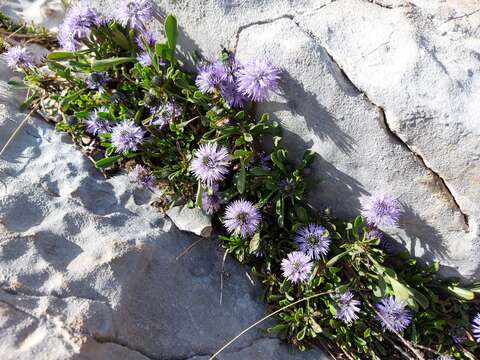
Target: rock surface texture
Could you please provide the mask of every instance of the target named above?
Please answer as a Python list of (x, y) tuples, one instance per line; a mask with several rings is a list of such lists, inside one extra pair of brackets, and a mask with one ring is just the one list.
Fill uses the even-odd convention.
[[(206, 359), (239, 332), (266, 314), (266, 307), (260, 299), (262, 287), (247, 274), (248, 269), (229, 258), (222, 264), (223, 254), (215, 239), (203, 239), (180, 231), (148, 204), (152, 197), (148, 191), (132, 186), (125, 175), (105, 179), (69, 140), (40, 119), (31, 119), (0, 159), (0, 356), (2, 360), (38, 360), (93, 359), (97, 360)], [(244, 336), (218, 357), (225, 360), (248, 359), (270, 360), (317, 359), (324, 357), (317, 352), (298, 354), (275, 338), (265, 338), (260, 327)], [(12, 74), (0, 59), (0, 140), (2, 145), (24, 115), (17, 112), (23, 95), (14, 93), (5, 82)]]
[[(350, 216), (358, 213), (363, 196), (386, 193), (398, 196), (405, 209), (399, 228), (383, 229), (414, 255), (430, 262), (436, 259), (441, 260), (443, 275), (475, 279), (480, 277), (480, 47), (480, 3), (473, 1), (433, 1), (427, 0), (399, 1), (377, 0), (373, 1), (351, 0), (328, 1), (314, 0), (213, 0), (172, 2), (156, 1), (163, 12), (176, 14), (181, 25), (181, 47), (186, 59), (191, 51), (200, 50), (206, 59), (215, 59), (222, 47), (235, 51), (239, 59), (246, 61), (262, 55), (285, 69), (281, 90), (258, 110), (272, 113), (285, 129), (285, 140), (297, 157), (309, 146), (320, 155), (314, 174), (324, 180), (311, 196), (311, 200), (321, 207), (331, 207), (338, 216)], [(113, 1), (92, 0), (92, 4), (101, 9), (113, 9)]]

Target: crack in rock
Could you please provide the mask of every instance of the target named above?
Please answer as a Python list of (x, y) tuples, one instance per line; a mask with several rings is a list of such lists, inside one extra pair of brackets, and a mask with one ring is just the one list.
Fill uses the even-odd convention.
[(89, 337), (100, 344), (114, 344), (120, 346), (129, 350), (129, 351), (136, 352), (148, 359), (153, 360), (168, 360), (160, 357), (156, 357), (151, 354), (150, 354), (139, 348), (131, 346), (125, 342), (118, 339), (102, 337), (92, 336)]
[(468, 215), (462, 211), (459, 204), (454, 196), (445, 180), (436, 172), (431, 169), (426, 163), (423, 157), (417, 152), (409, 145), (395, 132), (391, 128), (388, 122), (383, 107), (377, 106), (380, 112), (380, 118), (383, 124), (385, 129), (389, 135), (395, 139), (398, 143), (408, 151), (413, 154), (416, 158), (429, 173), (433, 177), (435, 185), (440, 192), (446, 196), (446, 201), (456, 210), (461, 214), (463, 222), (463, 230), (469, 233), (469, 222)]
[(237, 48), (241, 32), (251, 27), (258, 25), (262, 25), (269, 24), (282, 19), (288, 19), (293, 20), (294, 16), (290, 14), (285, 14), (271, 19), (261, 20), (246, 24), (239, 27), (235, 35), (235, 43), (234, 47), (233, 52), (236, 53)]
[(410, 2), (406, 1), (402, 4), (395, 5), (387, 4), (382, 3), (377, 0), (364, 0), (365, 2), (378, 6), (382, 8), (391, 10), (394, 9), (398, 8), (407, 7), (412, 4)]
[[(309, 29), (304, 26), (297, 20), (295, 16), (289, 15), (284, 15), (280, 17), (266, 21), (260, 21), (241, 27), (237, 32), (235, 50), (236, 51), (240, 35), (242, 31), (252, 26), (259, 25), (268, 24), (284, 18), (290, 19), (299, 29), (309, 37), (323, 49), (331, 62), (346, 81), (352, 88), (364, 97), (372, 106), (378, 110), (382, 124), (388, 135), (395, 140), (419, 161), (423, 168), (433, 177), (438, 189), (445, 196), (445, 200), (457, 211), (461, 214), (463, 231), (469, 232), (469, 220), (468, 216), (461, 208), (458, 202), (444, 178), (438, 173), (429, 167), (422, 155), (417, 152), (390, 127), (383, 108), (372, 101), (365, 92), (354, 83), (345, 72), (343, 68), (335, 59), (327, 48), (317, 36)], [(366, 1), (382, 7), (391, 8), (385, 5), (382, 5), (374, 1)], [(408, 6), (409, 2), (404, 4), (397, 7)]]

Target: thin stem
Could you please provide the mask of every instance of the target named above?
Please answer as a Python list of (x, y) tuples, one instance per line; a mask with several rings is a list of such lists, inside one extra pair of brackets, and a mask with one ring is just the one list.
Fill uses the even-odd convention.
[(13, 140), (29, 119), (33, 113), (37, 110), (37, 107), (34, 107), (25, 117), (10, 136), (7, 140), (5, 144), (0, 151), (0, 157), (1, 157), (9, 145)]
[(300, 303), (304, 301), (324, 295), (332, 293), (332, 291), (325, 292), (309, 296), (310, 297), (303, 298), (281, 308), (262, 318), (245, 329), (232, 339), (229, 341), (221, 348), (210, 357), (209, 360), (213, 360), (224, 350), (244, 334), (264, 321), (290, 307)]

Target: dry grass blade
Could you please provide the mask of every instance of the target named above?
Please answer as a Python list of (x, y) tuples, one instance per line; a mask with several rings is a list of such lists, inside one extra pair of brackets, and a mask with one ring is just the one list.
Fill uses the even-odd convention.
[(321, 296), (331, 293), (333, 291), (328, 291), (326, 292), (320, 293), (303, 298), (281, 308), (277, 310), (262, 318), (245, 329), (229, 341), (221, 348), (210, 357), (209, 360), (213, 360), (224, 350), (244, 334), (264, 321), (272, 317), (290, 307), (305, 301)]
[(16, 128), (14, 131), (7, 140), (6, 142), (0, 151), (0, 158), (13, 140), (29, 119), (33, 113), (37, 110), (37, 107), (34, 107), (25, 117)]

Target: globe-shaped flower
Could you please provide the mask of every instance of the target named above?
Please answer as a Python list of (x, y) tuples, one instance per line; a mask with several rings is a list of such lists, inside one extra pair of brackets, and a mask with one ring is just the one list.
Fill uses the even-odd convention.
[(205, 189), (202, 193), (202, 209), (208, 214), (212, 214), (216, 212), (220, 209), (221, 203), (221, 199), (219, 193), (219, 188), (218, 184), (213, 184), (213, 186), (209, 189)]
[(480, 343), (480, 313), (477, 313), (473, 320), (472, 321), (472, 332), (475, 339), (477, 343)]
[(137, 164), (136, 164), (134, 168), (129, 172), (128, 177), (130, 181), (146, 187), (152, 190), (155, 186), (155, 182), (156, 182), (155, 176), (153, 176), (150, 170), (141, 165)]
[(283, 259), (281, 263), (281, 268), (284, 276), (290, 281), (294, 283), (303, 282), (307, 281), (311, 272), (312, 268), (312, 264), (309, 257), (304, 253), (299, 251), (295, 251), (288, 254), (286, 259)]
[(233, 82), (224, 81), (220, 83), (220, 92), (222, 96), (229, 105), (234, 108), (241, 108), (244, 106), (247, 99), (238, 89), (237, 84)]
[(392, 332), (401, 332), (406, 329), (409, 325), (411, 321), (412, 317), (410, 312), (406, 308), (406, 303), (403, 301), (397, 302), (394, 296), (390, 296), (382, 299), (376, 304), (377, 316), (377, 320), (379, 320), (383, 327)]
[(174, 119), (179, 118), (182, 114), (182, 108), (175, 103), (170, 101), (162, 106), (155, 106), (150, 109), (151, 114), (155, 116), (152, 121), (152, 125), (156, 125), (161, 128), (170, 123)]
[(195, 153), (193, 160), (191, 161), (190, 168), (196, 178), (201, 180), (205, 185), (211, 186), (215, 183), (223, 180), (228, 171), (229, 161), (229, 155), (227, 149), (224, 147), (215, 143), (201, 144), (199, 148)]
[(98, 112), (106, 112), (107, 110), (103, 108), (94, 111), (85, 121), (85, 128), (86, 132), (96, 136), (105, 133), (112, 131), (112, 126), (108, 119), (103, 118), (98, 115)]
[(357, 319), (358, 319), (358, 314), (360, 311), (359, 304), (360, 306), (361, 302), (355, 299), (353, 293), (347, 288), (344, 292), (337, 292), (331, 295), (331, 297), (337, 300), (336, 313), (335, 317), (341, 320), (346, 323), (351, 323)]
[(331, 239), (327, 230), (323, 226), (315, 224), (310, 224), (306, 226), (301, 228), (297, 232), (295, 239), (300, 251), (304, 252), (308, 256), (312, 259), (318, 259), (321, 255), (325, 255), (328, 253)]
[(244, 237), (247, 235), (253, 235), (261, 220), (261, 216), (259, 210), (250, 201), (244, 200), (236, 200), (229, 204), (226, 208), (223, 222), (228, 231), (232, 234)]
[(91, 72), (87, 77), (85, 81), (85, 82), (87, 89), (103, 91), (106, 84), (112, 80), (110, 77), (108, 77), (106, 72)]
[(215, 62), (210, 64), (204, 65), (199, 67), (197, 76), (195, 82), (200, 91), (204, 93), (213, 93), (216, 87), (219, 86), (222, 80), (225, 76), (225, 69), (220, 62)]
[(398, 200), (391, 196), (379, 195), (381, 196), (371, 196), (365, 199), (362, 199), (362, 207), (361, 214), (366, 220), (368, 224), (378, 226), (395, 226), (398, 222), (401, 212), (401, 206)]
[(35, 65), (35, 60), (33, 55), (26, 47), (18, 46), (13, 46), (6, 51), (3, 56), (6, 61), (8, 66), (13, 69), (24, 68)]
[(58, 39), (61, 46), (68, 51), (76, 51), (80, 46), (80, 42), (88, 36), (92, 27), (101, 25), (103, 22), (102, 20), (95, 10), (87, 6), (84, 1), (79, 1), (67, 10), (63, 23), (59, 26), (58, 35)]
[(145, 28), (145, 23), (151, 20), (155, 14), (155, 6), (151, 0), (135, 0), (133, 1), (127, 0), (121, 2), (118, 10), (116, 14), (116, 18), (119, 22), (121, 24), (126, 27), (130, 26), (131, 28), (138, 29), (144, 32)]
[(239, 91), (252, 100), (257, 102), (265, 100), (269, 95), (269, 93), (278, 87), (280, 76), (280, 71), (276, 66), (269, 62), (261, 59), (256, 59), (249, 63), (239, 70), (237, 75)]
[(111, 139), (112, 144), (115, 148), (117, 153), (121, 153), (125, 151), (134, 151), (138, 150), (138, 146), (142, 144), (143, 142), (145, 132), (139, 127), (134, 124), (133, 121), (124, 121), (119, 124), (113, 128)]

